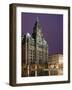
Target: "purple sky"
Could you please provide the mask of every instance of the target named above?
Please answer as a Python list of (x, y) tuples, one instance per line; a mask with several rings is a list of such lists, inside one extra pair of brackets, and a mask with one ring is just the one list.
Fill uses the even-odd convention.
[(49, 54), (62, 53), (63, 53), (63, 15), (53, 14), (45, 14), (41, 13), (43, 14), (35, 13), (24, 13), (23, 11), (22, 15), (21, 20), (22, 18), (22, 34), (26, 34), (28, 31), (31, 35), (32, 34), (34, 25), (36, 21), (36, 18), (39, 17), (39, 21), (40, 21), (42, 27), (42, 31), (45, 39), (48, 43), (49, 50), (48, 48)]

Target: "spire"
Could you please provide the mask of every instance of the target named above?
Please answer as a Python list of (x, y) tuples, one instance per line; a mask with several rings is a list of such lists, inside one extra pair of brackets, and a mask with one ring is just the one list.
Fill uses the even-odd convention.
[(39, 22), (39, 19), (37, 15), (37, 20), (35, 21)]
[(34, 30), (41, 29), (41, 26), (39, 21), (39, 17), (37, 15), (36, 20), (34, 27)]
[(38, 33), (36, 32), (41, 32), (42, 28), (40, 22), (39, 21), (39, 17), (37, 15), (36, 20), (36, 21), (34, 25), (33, 30), (32, 37), (35, 38), (36, 38), (36, 37)]

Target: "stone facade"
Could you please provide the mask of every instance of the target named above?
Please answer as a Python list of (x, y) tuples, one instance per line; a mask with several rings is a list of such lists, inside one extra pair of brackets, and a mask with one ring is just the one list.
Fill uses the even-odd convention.
[(38, 17), (37, 16), (36, 22), (35, 22), (32, 35), (31, 36), (28, 32), (26, 35), (22, 36), (22, 63), (27, 65), (34, 64), (47, 64), (48, 62), (48, 45), (46, 40), (44, 39), (42, 31), (42, 27), (39, 21)]
[[(63, 54), (53, 54), (55, 55), (50, 55), (48, 59), (48, 68), (49, 68), (51, 73), (50, 74), (51, 75), (63, 75)], [(52, 71), (53, 72), (51, 72), (51, 71)]]

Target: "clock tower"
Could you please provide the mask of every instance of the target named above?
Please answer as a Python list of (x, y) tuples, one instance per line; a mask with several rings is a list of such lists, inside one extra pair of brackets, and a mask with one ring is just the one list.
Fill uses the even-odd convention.
[[(28, 69), (27, 67), (28, 71), (28, 75), (29, 77), (29, 72), (30, 68), (33, 68), (35, 70), (34, 74), (35, 72), (35, 76), (40, 75), (41, 72), (43, 76), (43, 73), (44, 75), (42, 67), (43, 68), (47, 68), (48, 64), (48, 44), (44, 37), (43, 38), (42, 27), (41, 25), (38, 17), (37, 16), (36, 21), (33, 28), (33, 33), (31, 35), (28, 33), (26, 34), (24, 38), (22, 38), (23, 43), (22, 46), (22, 53), (24, 57), (22, 58), (23, 62), (23, 63), (28, 65)], [(31, 64), (33, 67), (30, 67)], [(41, 71), (38, 71), (39, 70)]]
[(43, 36), (42, 29), (41, 25), (39, 21), (39, 18), (37, 17), (33, 30), (33, 34), (32, 35), (35, 40), (35, 43), (41, 45), (42, 43)]
[(39, 18), (37, 17), (33, 30), (32, 38), (33, 37), (35, 41), (35, 54), (36, 58), (35, 56), (35, 62), (36, 64), (40, 64), (44, 63), (43, 60), (44, 62), (43, 57), (43, 40), (44, 40), (43, 36), (42, 29), (40, 22), (39, 23)]

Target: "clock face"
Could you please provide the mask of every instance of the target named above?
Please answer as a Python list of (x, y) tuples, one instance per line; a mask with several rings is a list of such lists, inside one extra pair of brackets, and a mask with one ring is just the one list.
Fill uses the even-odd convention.
[(37, 37), (37, 42), (38, 44), (42, 44), (42, 37), (40, 36)]

